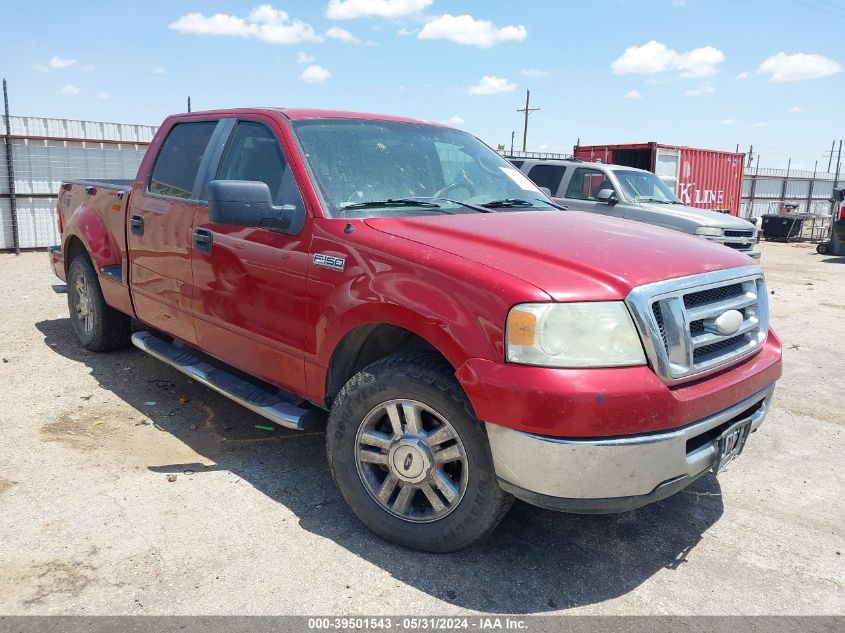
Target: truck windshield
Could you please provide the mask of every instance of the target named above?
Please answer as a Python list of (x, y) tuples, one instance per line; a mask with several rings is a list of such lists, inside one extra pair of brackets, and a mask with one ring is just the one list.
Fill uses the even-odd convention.
[(499, 155), (470, 134), (456, 130), (423, 124), (372, 120), (330, 119), (306, 119), (292, 122), (292, 128), (327, 209), (327, 213), (334, 217), (371, 217), (538, 210), (552, 210), (552, 204), (532, 182)]
[(614, 172), (626, 195), (632, 200), (639, 202), (654, 202), (672, 204), (683, 204), (680, 200), (663, 181), (653, 174), (648, 172), (615, 170)]

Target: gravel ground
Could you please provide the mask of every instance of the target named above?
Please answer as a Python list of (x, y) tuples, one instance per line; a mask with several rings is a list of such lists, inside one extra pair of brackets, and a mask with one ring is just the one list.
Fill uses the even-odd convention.
[(845, 523), (841, 389), (845, 368), (842, 339), (845, 314), (845, 258), (819, 256), (808, 246), (762, 244), (770, 287), (774, 326), (785, 344), (785, 370), (771, 415), (749, 442), (744, 455), (717, 480), (710, 475), (674, 497), (638, 511), (614, 516), (564, 515), (517, 503), (499, 528), (479, 546), (451, 555), (430, 555), (408, 551), (374, 537), (348, 511), (329, 478), (322, 435), (254, 429), (265, 421), (135, 349), (100, 355), (81, 350), (71, 333), (64, 296), (52, 294), (45, 253), (0, 256), (0, 614), (448, 614), (465, 612), (651, 614), (845, 614), (843, 558)]

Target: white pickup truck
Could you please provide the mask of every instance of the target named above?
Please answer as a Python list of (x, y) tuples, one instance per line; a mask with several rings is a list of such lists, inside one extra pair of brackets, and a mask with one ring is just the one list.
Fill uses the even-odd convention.
[(747, 221), (724, 213), (686, 206), (655, 174), (644, 170), (618, 165), (580, 161), (576, 159), (529, 159), (511, 158), (511, 162), (540, 187), (546, 189), (554, 200), (570, 209), (589, 212), (646, 223), (702, 237), (722, 244), (756, 259), (760, 259), (756, 226)]

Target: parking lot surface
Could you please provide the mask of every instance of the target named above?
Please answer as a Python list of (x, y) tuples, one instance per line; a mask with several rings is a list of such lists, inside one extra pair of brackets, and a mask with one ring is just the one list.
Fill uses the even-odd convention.
[(374, 536), (351, 515), (330, 479), (322, 434), (256, 429), (267, 422), (134, 348), (108, 354), (89, 353), (78, 346), (69, 324), (65, 296), (53, 294), (45, 253), (0, 256), (0, 614), (454, 614), (462, 612), (648, 614), (845, 614), (845, 502), (842, 384), (845, 373), (845, 257), (819, 256), (808, 246), (763, 243), (763, 263), (769, 283), (773, 325), (784, 344), (785, 373), (776, 393), (773, 411), (741, 455), (718, 480), (708, 475), (674, 498), (622, 515), (584, 516), (560, 514), (517, 503), (498, 529), (478, 546), (454, 554), (432, 555), (408, 551)]

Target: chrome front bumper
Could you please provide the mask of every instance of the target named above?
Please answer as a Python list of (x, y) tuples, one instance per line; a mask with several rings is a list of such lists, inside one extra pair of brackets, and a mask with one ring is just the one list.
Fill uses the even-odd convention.
[(588, 513), (618, 512), (634, 509), (673, 494), (709, 471), (715, 461), (717, 440), (723, 430), (744, 419), (751, 420), (751, 432), (756, 431), (767, 414), (774, 389), (772, 385), (727, 409), (687, 426), (670, 431), (604, 439), (571, 439), (534, 435), (491, 424), (486, 425), (497, 476), (503, 489), (532, 504), (557, 510)]

